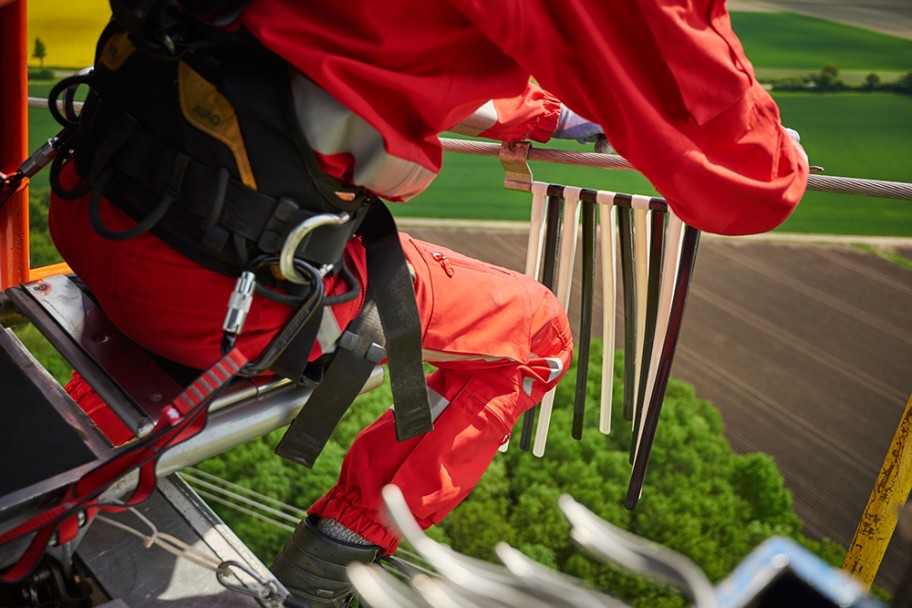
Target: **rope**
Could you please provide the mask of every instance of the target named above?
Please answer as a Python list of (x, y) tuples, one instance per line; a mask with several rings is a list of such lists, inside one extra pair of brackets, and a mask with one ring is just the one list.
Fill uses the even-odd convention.
[(267, 516), (252, 509), (247, 508), (232, 501), (201, 489), (195, 487), (195, 490), (202, 498), (225, 506), (240, 513), (269, 524), (288, 532), (294, 532), (295, 526), (289, 525)]
[[(912, 200), (912, 183), (811, 174), (808, 179), (808, 190), (815, 191), (905, 200)], [(619, 155), (602, 153), (547, 149), (541, 149), (530, 147), (527, 160), (620, 170), (637, 171), (628, 161)], [(459, 140), (448, 138), (439, 138), (445, 151), (486, 156), (500, 156), (501, 145), (497, 143), (471, 140)], [(28, 97), (28, 107), (47, 108), (49, 103), (45, 98)], [(75, 102), (74, 107), (77, 111), (82, 109), (82, 102)]]
[(158, 531), (153, 522), (134, 509), (127, 509), (146, 524), (151, 529), (151, 534), (145, 534), (133, 527), (102, 515), (96, 515), (96, 520), (141, 538), (145, 549), (151, 548), (153, 544), (178, 557), (186, 559), (214, 573), (223, 562), (169, 534)]
[[(306, 516), (306, 512), (294, 506), (194, 467), (189, 467), (181, 471), (180, 475), (189, 483), (200, 496), (209, 501), (215, 502), (243, 514), (290, 532), (293, 527), (243, 506), (248, 505), (262, 509), (283, 519), (298, 521)], [(408, 579), (408, 574), (402, 571), (403, 567), (432, 576), (437, 574), (427, 567), (420, 555), (400, 546), (391, 562), (394, 567), (386, 570), (390, 573)], [(242, 495), (246, 494), (271, 505), (270, 507)], [(222, 495), (220, 497), (203, 489), (208, 488)], [(195, 476), (210, 480), (205, 482)], [(243, 505), (232, 502), (234, 500), (243, 503)], [(149, 522), (150, 527), (155, 527)], [(137, 516), (142, 517), (138, 512)]]
[[(912, 200), (912, 183), (896, 182), (858, 178), (852, 178), (811, 174), (808, 179), (808, 190), (844, 194), (850, 194), (904, 200)], [(591, 152), (579, 152), (563, 150), (539, 149), (533, 147), (529, 149), (528, 160), (590, 167), (637, 171), (626, 159), (614, 154), (606, 154)], [(440, 138), (445, 151), (490, 156), (500, 156), (501, 144), (488, 142)]]
[[(234, 561), (224, 561), (197, 548), (174, 536), (159, 531), (153, 522), (133, 507), (126, 509), (138, 518), (151, 530), (151, 534), (146, 534), (130, 525), (114, 520), (102, 515), (96, 515), (96, 520), (138, 537), (143, 541), (144, 548), (149, 549), (154, 545), (179, 558), (188, 560), (209, 571), (215, 573), (218, 582), (227, 589), (264, 600), (277, 599), (284, 602), (285, 598), (277, 595), (277, 589), (271, 581), (259, 576), (245, 565)], [(244, 573), (249, 580), (244, 580), (238, 575), (238, 571)]]
[(808, 177), (808, 189), (816, 191), (878, 197), (905, 200), (912, 200), (912, 184), (900, 182), (840, 177), (813, 174)]
[[(266, 513), (296, 524), (304, 517), (305, 512), (266, 496), (210, 475), (208, 477), (217, 479), (222, 485), (215, 484), (196, 477), (194, 473), (202, 473), (194, 469), (189, 475), (187, 470), (181, 471), (181, 476), (199, 491), (200, 489), (212, 491), (247, 505), (258, 508)], [(278, 509), (262, 503), (270, 502), (286, 509)], [(254, 496), (255, 500), (241, 494), (246, 494)]]

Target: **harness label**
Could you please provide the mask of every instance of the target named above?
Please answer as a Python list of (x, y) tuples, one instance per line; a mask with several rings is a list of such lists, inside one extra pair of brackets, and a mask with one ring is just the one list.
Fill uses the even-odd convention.
[(99, 57), (101, 64), (112, 72), (118, 70), (134, 52), (135, 48), (130, 41), (127, 32), (120, 32), (110, 37), (106, 43)]
[(184, 62), (180, 61), (178, 71), (178, 81), (180, 104), (184, 118), (196, 128), (226, 145), (231, 151), (235, 160), (241, 180), (248, 187), (256, 190), (256, 181), (251, 167), (235, 110), (229, 101), (208, 81)]

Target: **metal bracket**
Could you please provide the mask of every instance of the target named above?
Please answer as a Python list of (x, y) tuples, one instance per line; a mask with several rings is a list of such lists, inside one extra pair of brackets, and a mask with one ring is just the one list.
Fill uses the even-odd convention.
[(502, 142), (498, 156), (505, 171), (504, 188), (528, 192), (530, 191), (533, 180), (532, 172), (528, 164), (528, 155), (532, 144), (528, 141)]

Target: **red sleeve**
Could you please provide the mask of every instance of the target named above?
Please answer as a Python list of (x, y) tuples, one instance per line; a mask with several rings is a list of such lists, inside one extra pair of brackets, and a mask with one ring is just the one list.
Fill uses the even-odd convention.
[(558, 123), (561, 104), (557, 98), (530, 81), (529, 85), (522, 95), (512, 98), (492, 100), (496, 113), (496, 124), (478, 134), (483, 137), (504, 141), (515, 141), (530, 139), (540, 142), (547, 142), (551, 137)]
[(733, 31), (722, 0), (647, 0), (615, 2), (600, 0), (502, 0), (494, 4), (483, 0), (450, 0), (476, 27), (571, 108), (601, 125), (615, 149), (646, 175), (684, 221), (703, 230), (725, 234), (746, 234), (767, 231), (782, 223), (798, 203), (806, 187), (807, 165), (781, 128), (778, 107), (752, 76), (753, 71)]

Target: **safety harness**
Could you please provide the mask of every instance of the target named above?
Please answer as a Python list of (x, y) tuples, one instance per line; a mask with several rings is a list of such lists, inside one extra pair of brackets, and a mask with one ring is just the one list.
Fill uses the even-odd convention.
[[(24, 163), (13, 176), (1, 175), (0, 202), (51, 161), (51, 186), (59, 197), (69, 201), (89, 195), (90, 223), (104, 238), (127, 240), (149, 231), (189, 258), (216, 272), (239, 277), (224, 322), (223, 356), (167, 407), (151, 433), (129, 444), (67, 489), (63, 501), (0, 535), (0, 545), (33, 536), (28, 549), (15, 566), (0, 575), (0, 583), (20, 580), (32, 570), (56, 532), (58, 543), (74, 538), (82, 519), (100, 509), (117, 510), (144, 500), (155, 486), (155, 463), (163, 451), (201, 431), (211, 399), (235, 376), (252, 376), (268, 370), (315, 389), (276, 450), (281, 455), (311, 467), (336, 425), (377, 364), (388, 359), (394, 400), (397, 438), (401, 441), (431, 430), (432, 422), (421, 362), (420, 323), (411, 279), (394, 220), (382, 202), (370, 193), (320, 172), (293, 110), (287, 65), (241, 30), (227, 34), (196, 19), (203, 14), (237, 17), (247, 0), (127, 0), (112, 0), (115, 18), (100, 37), (94, 69), (61, 81), (51, 92), (49, 108), (64, 129)], [(368, 282), (363, 309), (343, 332), (334, 353), (308, 364), (324, 308), (357, 297), (359, 285), (343, 262), (345, 247), (353, 237), (361, 238), (367, 253)], [(295, 307), (289, 320), (256, 360), (250, 361), (234, 346), (255, 292)], [(104, 224), (99, 208), (103, 196), (137, 221), (132, 228), (117, 232)], [(101, 496), (116, 480), (139, 469), (138, 488), (123, 502), (105, 503)], [(323, 284), (327, 273), (339, 273), (350, 289), (340, 296), (324, 297)], [(82, 182), (69, 190), (60, 183), (61, 169), (71, 161)], [(76, 88), (87, 84), (90, 90), (81, 112), (76, 112)]]
[[(388, 358), (395, 404), (397, 436), (401, 441), (432, 429), (420, 352), (420, 324), (411, 280), (394, 221), (383, 203), (370, 193), (322, 173), (298, 123), (289, 86), (289, 65), (242, 30), (211, 36), (204, 44), (166, 36), (177, 56), (133, 42), (135, 27), (124, 27), (114, 19), (100, 37), (94, 69), (55, 86), (50, 105), (65, 129), (64, 153), (53, 160), (51, 182), (57, 196), (69, 200), (89, 194), (90, 223), (105, 238), (122, 241), (149, 231), (203, 267), (240, 279), (225, 326), (224, 352), (228, 352), (241, 329), (254, 286), (261, 295), (295, 306), (293, 316), (259, 358), (247, 364), (240, 374), (253, 375), (268, 369), (295, 382), (316, 387), (304, 415), (292, 425), (277, 452), (310, 467), (338, 421), (375, 365)], [(342, 335), (335, 353), (308, 365), (324, 308), (357, 297), (359, 288), (342, 257), (349, 240), (360, 236), (367, 252), (368, 286), (363, 312)], [(131, 216), (137, 224), (122, 232), (104, 225), (100, 210), (102, 196)], [(85, 83), (91, 88), (81, 113), (57, 109), (57, 97), (73, 98), (72, 88)], [(326, 273), (339, 273), (350, 289), (345, 294), (325, 298), (321, 287)], [(58, 179), (63, 164), (71, 158), (82, 184), (66, 190)]]

